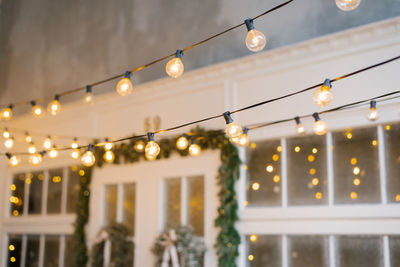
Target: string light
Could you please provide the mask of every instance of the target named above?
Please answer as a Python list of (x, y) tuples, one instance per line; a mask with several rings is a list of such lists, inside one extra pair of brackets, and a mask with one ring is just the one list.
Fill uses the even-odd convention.
[(245, 20), (245, 24), (246, 26), (248, 31), (245, 42), (248, 49), (253, 52), (258, 52), (262, 50), (263, 50), (266, 45), (266, 39), (265, 35), (261, 32), (255, 29), (253, 20), (251, 19), (247, 19)]
[(113, 143), (109, 142), (108, 138), (106, 138), (104, 146), (105, 151), (106, 150), (111, 150), (113, 147)]
[(70, 155), (72, 159), (78, 159), (80, 157), (80, 153), (81, 154), (79, 149), (76, 148), (72, 150)]
[(34, 117), (39, 118), (43, 117), (44, 113), (43, 108), (41, 105), (36, 105), (38, 104), (34, 101), (31, 101), (32, 109), (32, 113)]
[(351, 11), (355, 9), (360, 5), (361, 1), (362, 0), (335, 0), (336, 4), (338, 8), (344, 11)]
[(315, 120), (313, 130), (314, 128), (314, 133), (321, 136), (326, 134), (328, 130), (327, 126), (325, 122), (321, 120), (318, 113), (314, 113), (313, 116)]
[(151, 160), (155, 160), (159, 154), (160, 152), (160, 148), (158, 144), (154, 141), (154, 133), (149, 132), (148, 134), (147, 132), (148, 141), (145, 147), (145, 153), (146, 159)]
[(232, 138), (232, 142), (236, 143), (237, 144), (242, 147), (245, 147), (249, 145), (250, 141), (248, 135), (249, 128), (243, 128), (243, 133), (238, 137), (236, 137)]
[(86, 88), (86, 92), (84, 97), (83, 100), (84, 103), (92, 103), (93, 101), (93, 96), (92, 87), (89, 85), (87, 85)]
[(32, 138), (27, 131), (25, 134), (25, 142), (30, 143), (32, 142)]
[(19, 165), (21, 161), (22, 160), (18, 157), (14, 155), (14, 156), (9, 153), (6, 153), (6, 155), (9, 161), (8, 162), (10, 166), (14, 167)]
[(379, 114), (376, 107), (377, 105), (376, 101), (374, 100), (373, 99), (370, 103), (370, 110), (367, 116), (367, 119), (371, 121), (375, 121), (379, 118)]
[(145, 144), (143, 140), (141, 139), (135, 143), (134, 148), (137, 152), (143, 152), (145, 149)]
[(31, 154), (35, 154), (37, 151), (36, 147), (32, 141), (28, 147), (28, 153)]
[(333, 99), (333, 96), (330, 90), (332, 86), (331, 84), (331, 80), (330, 79), (326, 79), (321, 87), (315, 90), (313, 94), (313, 102), (319, 106), (324, 107), (328, 105)]
[(180, 150), (184, 150), (188, 147), (189, 143), (189, 142), (186, 135), (185, 134), (181, 136), (177, 139), (176, 144), (177, 148)]
[(298, 134), (304, 134), (305, 132), (305, 127), (301, 124), (300, 117), (295, 117), (296, 126), (296, 130)]
[(76, 141), (79, 140), (75, 137), (73, 140), (73, 142), (71, 144), (71, 148), (73, 149), (77, 149), (79, 146), (78, 142)]
[(43, 148), (47, 150), (49, 150), (52, 146), (53, 145), (52, 142), (51, 137), (49, 136), (44, 140), (43, 144)]
[(43, 157), (45, 153), (45, 151), (42, 151), (42, 152), (34, 154), (29, 157), (29, 164), (33, 166), (37, 166), (41, 164), (43, 160)]
[(6, 108), (2, 109), (0, 113), (0, 118), (6, 121), (7, 121), (11, 120), (13, 113), (12, 114), (13, 105), (11, 104)]
[(10, 138), (11, 136), (11, 135), (7, 128), (5, 128), (3, 132), (3, 137), (6, 138)]
[(119, 95), (124, 96), (131, 94), (132, 90), (133, 92), (133, 87), (132, 83), (130, 79), (131, 75), (131, 73), (130, 71), (126, 71), (124, 75), (124, 78), (122, 79), (117, 83), (116, 90)]
[(224, 113), (223, 114), (226, 124), (226, 129), (225, 131), (228, 138), (233, 139), (233, 138), (241, 136), (243, 132), (242, 128), (236, 121), (235, 123), (231, 117), (231, 113), (228, 111)]
[(96, 160), (93, 152), (93, 148), (94, 148), (93, 144), (91, 144), (88, 146), (88, 150), (83, 154), (81, 158), (81, 162), (84, 166), (89, 167), (93, 166)]
[(55, 95), (54, 100), (48, 104), (48, 105), (47, 109), (50, 114), (54, 116), (58, 114), (61, 110), (61, 105), (59, 101), (60, 97), (59, 95)]
[(52, 149), (47, 153), (49, 153), (49, 157), (54, 159), (55, 158), (59, 157), (58, 156), (58, 150), (57, 150), (55, 145), (53, 145)]
[(173, 78), (177, 78), (181, 76), (183, 74), (184, 70), (184, 66), (182, 60), (183, 53), (182, 50), (177, 50), (175, 54), (175, 57), (169, 61), (168, 62), (166, 65), (166, 72), (169, 76)]
[(4, 143), (4, 145), (7, 149), (11, 149), (14, 145), (14, 140), (11, 136), (10, 138), (6, 139)]
[(189, 147), (189, 154), (194, 157), (196, 157), (200, 155), (201, 151), (201, 147), (197, 144), (196, 144), (194, 140), (192, 138), (191, 143)]
[(103, 158), (104, 160), (109, 163), (113, 162), (115, 158), (115, 156), (113, 152), (114, 151), (108, 150), (104, 152)]

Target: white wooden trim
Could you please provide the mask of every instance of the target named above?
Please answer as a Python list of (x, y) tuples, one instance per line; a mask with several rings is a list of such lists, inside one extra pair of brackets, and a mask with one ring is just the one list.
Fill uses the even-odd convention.
[(43, 267), (44, 265), (45, 243), (45, 237), (42, 233), (40, 236), (39, 247), (39, 263), (38, 265), (39, 267)]
[(180, 202), (181, 208), (181, 224), (183, 225), (187, 225), (188, 223), (188, 215), (189, 211), (188, 210), (189, 206), (188, 205), (189, 197), (188, 182), (188, 178), (189, 177), (185, 176), (180, 179), (181, 181), (181, 204)]
[(117, 221), (115, 222), (122, 223), (123, 221), (123, 210), (124, 192), (123, 185), (122, 183), (118, 183), (117, 186), (117, 205), (116, 210), (117, 208), (116, 216), (115, 220)]
[(390, 257), (390, 253), (389, 238), (386, 234), (382, 239), (383, 247), (382, 245), (383, 251), (384, 267), (391, 267)]
[(44, 216), (47, 214), (47, 208), (48, 196), (49, 178), (49, 170), (44, 170), (43, 172), (44, 178), (42, 181), (42, 190), (41, 209), (41, 215)]
[(385, 138), (384, 131), (382, 125), (378, 125), (377, 130), (378, 143), (379, 155), (379, 163), (380, 183), (380, 188), (381, 202), (382, 204), (386, 204), (388, 203), (387, 190), (387, 174), (386, 170), (387, 166), (386, 164), (385, 147)]
[(331, 235), (329, 237), (329, 266), (332, 267), (336, 267), (336, 253), (335, 240), (335, 236)]
[(282, 138), (281, 141), (282, 152), (281, 153), (281, 169), (282, 175), (281, 173), (282, 195), (282, 207), (284, 208), (288, 206), (288, 166), (287, 161), (288, 163), (287, 152), (287, 143), (285, 138)]
[(62, 184), (61, 201), (61, 214), (65, 215), (66, 213), (67, 215), (67, 204), (68, 198), (67, 200), (68, 192), (68, 186), (70, 170), (69, 168), (63, 168)]
[[(66, 240), (65, 235), (61, 235), (59, 238), (60, 242), (59, 251), (59, 267), (64, 267), (65, 256)], [(71, 255), (66, 255), (66, 257), (70, 256)]]
[(286, 235), (282, 235), (282, 247), (281, 245), (282, 252), (281, 250), (282, 256), (282, 266), (284, 267), (288, 267), (289, 265), (289, 253), (288, 236)]
[(327, 164), (327, 168), (328, 188), (328, 205), (333, 207), (334, 203), (334, 196), (335, 192), (334, 185), (334, 172), (333, 151), (332, 149), (333, 145), (332, 134), (333, 133), (329, 132), (326, 135), (326, 144)]

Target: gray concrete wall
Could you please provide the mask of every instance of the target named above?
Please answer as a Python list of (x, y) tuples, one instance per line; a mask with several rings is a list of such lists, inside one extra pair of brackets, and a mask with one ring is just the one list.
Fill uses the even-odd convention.
[[(0, 17), (0, 104), (4, 104), (46, 96), (88, 84), (95, 81), (136, 67), (223, 30), (282, 2), (281, 0), (113, 0), (3, 0), (1, 4)], [(272, 49), (361, 25), (400, 15), (400, 0), (364, 0), (358, 9), (352, 12), (344, 12), (337, 9), (333, 0), (295, 0), (292, 4), (268, 16), (256, 21), (256, 28), (264, 32), (268, 39), (268, 49)], [(244, 40), (246, 33), (245, 28), (241, 28), (218, 39), (185, 54), (184, 58), (185, 70), (187, 71), (251, 54), (245, 47)], [(162, 63), (134, 75), (133, 82), (137, 84), (166, 76), (164, 69), (166, 64)], [(95, 90), (95, 94), (114, 90), (114, 82)]]

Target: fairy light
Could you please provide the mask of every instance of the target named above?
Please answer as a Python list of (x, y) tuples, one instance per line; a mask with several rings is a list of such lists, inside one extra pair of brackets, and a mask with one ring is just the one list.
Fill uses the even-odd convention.
[(84, 98), (82, 99), (84, 103), (92, 103), (93, 101), (93, 96), (92, 87), (89, 85), (87, 85), (86, 88), (86, 92)]
[(49, 152), (48, 153), (50, 158), (57, 158), (59, 153), (55, 145), (53, 145), (53, 146)]
[(177, 50), (175, 54), (175, 57), (169, 61), (168, 62), (166, 65), (166, 72), (169, 76), (173, 78), (177, 78), (181, 76), (183, 74), (184, 70), (184, 66), (182, 60), (183, 53), (182, 50)]
[(113, 162), (115, 158), (115, 154), (112, 152), (114, 151), (108, 150), (103, 154), (103, 158), (107, 163), (111, 163)]
[(14, 138), (12, 137), (8, 138), (7, 138), (4, 143), (4, 145), (7, 149), (11, 149), (14, 145)]
[(301, 135), (305, 133), (305, 128), (301, 123), (300, 117), (295, 117), (296, 126), (296, 130), (298, 134), (302, 134)]
[(315, 120), (313, 130), (314, 128), (314, 133), (321, 136), (326, 134), (328, 130), (327, 126), (325, 122), (321, 120), (318, 113), (315, 113), (311, 116), (313, 116)]
[(59, 95), (55, 95), (54, 100), (49, 103), (47, 107), (47, 109), (50, 114), (54, 116), (58, 114), (61, 110), (61, 105), (59, 101), (60, 100), (60, 96)]
[(107, 150), (107, 151), (112, 149), (113, 147), (113, 143), (108, 140), (108, 138), (106, 138), (104, 146), (104, 149)]
[(331, 81), (330, 79), (326, 79), (321, 87), (320, 87), (314, 91), (313, 96), (313, 102), (318, 105), (318, 106), (323, 107), (327, 106), (333, 99), (333, 96), (330, 89), (331, 89), (332, 85), (331, 86)]
[(266, 45), (266, 39), (265, 35), (261, 32), (255, 29), (253, 20), (251, 19), (246, 19), (245, 22), (248, 32), (245, 40), (246, 46), (251, 52), (258, 52), (264, 49)]
[(180, 150), (184, 150), (189, 146), (189, 142), (186, 135), (185, 134), (181, 136), (177, 139), (176, 144), (177, 148)]
[(79, 149), (76, 148), (72, 150), (70, 154), (71, 158), (76, 160), (77, 159), (80, 157), (80, 153), (81, 154)]
[(43, 142), (43, 148), (47, 150), (49, 150), (52, 146), (53, 145), (52, 142), (51, 138), (49, 135)]
[(145, 149), (145, 144), (143, 140), (141, 139), (135, 143), (134, 148), (137, 152), (143, 152)]
[(73, 142), (71, 144), (71, 148), (73, 149), (77, 149), (79, 146), (78, 142), (76, 141), (79, 140), (75, 137), (73, 140)]
[(239, 137), (242, 135), (243, 131), (241, 126), (231, 118), (231, 113), (228, 111), (224, 113), (223, 114), (226, 124), (226, 130), (225, 130), (227, 137), (233, 139), (231, 138)]
[(33, 166), (37, 166), (41, 164), (43, 160), (43, 157), (45, 153), (45, 151), (43, 151), (39, 153), (36, 153), (30, 156), (29, 159), (29, 164)]
[(94, 148), (93, 144), (91, 144), (88, 146), (88, 150), (83, 154), (81, 158), (81, 162), (84, 166), (89, 167), (93, 166), (96, 160), (93, 152), (93, 148)]
[(33, 139), (32, 138), (27, 131), (25, 134), (25, 142), (27, 143), (31, 143)]
[[(10, 166), (15, 167), (19, 165), (21, 161), (22, 160), (18, 157), (14, 155), (9, 154), (11, 153), (6, 153), (7, 159), (8, 157), (8, 162)], [(14, 186), (15, 188), (15, 185)]]
[(32, 141), (28, 147), (28, 153), (31, 154), (35, 154), (37, 151), (36, 147)]
[(123, 78), (117, 83), (116, 90), (119, 95), (124, 96), (131, 94), (133, 90), (133, 86), (131, 80), (130, 81), (131, 76), (131, 72), (130, 71), (126, 71)]
[(200, 155), (201, 151), (201, 147), (197, 144), (196, 144), (194, 140), (192, 138), (191, 143), (189, 147), (189, 154), (194, 157), (196, 157)]
[(336, 6), (343, 11), (351, 11), (355, 9), (360, 5), (361, 1), (362, 0), (335, 0)]
[(37, 104), (35, 101), (31, 101), (32, 111), (32, 115), (37, 118), (39, 118), (43, 117), (44, 113), (44, 110), (42, 106)]
[(3, 137), (6, 138), (10, 138), (11, 136), (11, 135), (8, 129), (6, 127), (3, 132)]
[(154, 141), (154, 133), (149, 132), (148, 134), (147, 132), (148, 141), (145, 147), (145, 153), (146, 159), (151, 160), (155, 160), (159, 154), (160, 152), (160, 148), (158, 144)]
[(6, 108), (2, 109), (0, 113), (0, 118), (6, 121), (12, 120), (11, 119), (13, 114), (12, 109), (13, 109), (13, 105), (11, 104)]
[(372, 100), (370, 103), (370, 109), (368, 115), (367, 114), (367, 119), (371, 121), (375, 121), (379, 118), (379, 114), (377, 110), (377, 104), (375, 100)]
[(239, 137), (235, 137), (231, 139), (233, 143), (235, 143), (242, 147), (245, 147), (249, 145), (250, 141), (248, 135), (249, 128), (243, 128), (243, 132)]

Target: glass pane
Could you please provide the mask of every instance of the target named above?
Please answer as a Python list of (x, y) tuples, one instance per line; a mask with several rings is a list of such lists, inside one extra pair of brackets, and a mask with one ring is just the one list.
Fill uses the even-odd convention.
[(280, 145), (280, 140), (254, 143), (253, 143), (248, 150), (248, 159), (247, 186), (246, 186), (248, 206), (281, 206), (281, 159), (280, 161), (282, 147)]
[(379, 164), (377, 133), (377, 127), (360, 129), (343, 131), (333, 133), (333, 154), (334, 158), (335, 194), (335, 202), (340, 204), (371, 203), (380, 203), (380, 187)]
[(48, 191), (47, 212), (49, 214), (54, 214), (61, 213), (61, 203), (62, 187), (63, 173), (63, 169), (54, 169), (49, 171)]
[(165, 225), (173, 227), (176, 226), (181, 225), (181, 178), (174, 178), (172, 179), (165, 179), (165, 192), (166, 202), (165, 200), (166, 205), (165, 212), (166, 210), (165, 219)]
[(326, 136), (306, 136), (302, 137), (291, 138), (287, 140), (288, 170), (288, 201), (289, 205), (323, 205), (328, 203), (328, 192), (326, 148)]
[(294, 267), (310, 267), (308, 266), (329, 267), (329, 238), (325, 236), (292, 236), (288, 238), (289, 244), (289, 266)]
[(79, 181), (80, 177), (78, 169), (78, 167), (74, 165), (69, 169), (68, 176), (67, 200), (67, 213), (74, 213), (75, 211), (76, 204), (77, 202), (78, 194), (80, 187)]
[(198, 236), (204, 236), (204, 176), (197, 176), (195, 177), (190, 177), (187, 179), (188, 185), (188, 224), (194, 227), (194, 234)]
[(10, 210), (11, 215), (16, 216), (23, 215), (23, 210), (25, 198), (24, 200), (25, 176), (24, 174), (15, 174), (13, 178), (12, 183), (10, 187), (11, 192), (10, 203), (11, 203)]
[(381, 237), (351, 236), (341, 236), (336, 238), (336, 242), (337, 264), (338, 267), (367, 267), (365, 266), (383, 267), (383, 261), (382, 242)]
[(400, 202), (400, 178), (399, 180), (400, 174), (400, 124), (393, 125), (385, 125), (384, 127), (385, 135), (385, 139), (387, 176), (387, 180), (388, 202)]
[(389, 238), (390, 254), (390, 258), (391, 266), (393, 267), (400, 266), (400, 236), (390, 236)]
[(59, 236), (49, 235), (48, 234), (45, 238), (45, 244), (44, 263), (44, 267), (58, 267), (59, 263), (59, 254), (60, 240)]
[(282, 266), (281, 257), (281, 236), (258, 236), (254, 234), (246, 237), (248, 251), (247, 256), (247, 267), (273, 267)]
[(75, 254), (75, 249), (74, 245), (75, 243), (72, 235), (67, 235), (69, 236), (65, 236), (65, 242), (64, 261), (64, 267), (71, 267), (75, 266), (75, 260), (74, 262), (75, 257), (74, 252)]
[(26, 183), (31, 185), (30, 186), (29, 195), (29, 199), (28, 214), (40, 214), (42, 210), (42, 192), (44, 176), (43, 172), (36, 172), (34, 173), (30, 173), (26, 179)]
[(21, 263), (22, 242), (22, 236), (20, 235), (9, 235), (8, 253), (7, 266), (10, 267), (19, 267)]
[(133, 184), (126, 184), (123, 186), (124, 190), (123, 212), (123, 222), (126, 227), (128, 227), (131, 236), (134, 236), (135, 222), (135, 210), (136, 204), (135, 206), (136, 194), (136, 185), (132, 183)]
[(27, 238), (27, 242), (26, 261), (26, 266), (32, 267), (36, 267), (39, 266), (39, 256), (40, 240), (40, 236), (38, 235), (28, 235)]
[(109, 185), (105, 186), (105, 208), (104, 217), (105, 215), (104, 221), (106, 226), (116, 222), (117, 206), (117, 185)]

